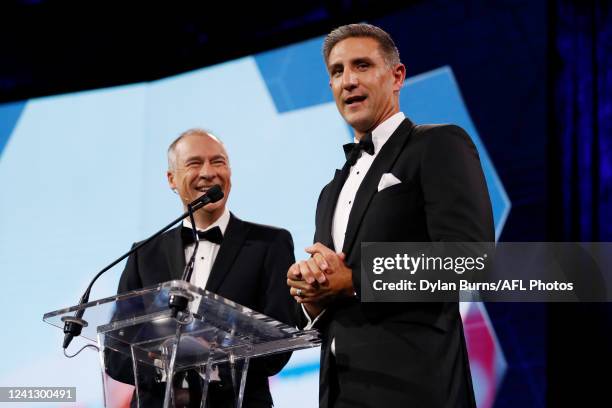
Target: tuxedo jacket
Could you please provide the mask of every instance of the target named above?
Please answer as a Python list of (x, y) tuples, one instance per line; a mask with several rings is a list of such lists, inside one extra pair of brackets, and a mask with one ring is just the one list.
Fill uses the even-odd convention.
[[(469, 137), (461, 128), (451, 125), (428, 125), (416, 126), (406, 118), (382, 147), (358, 189), (349, 217), (343, 248), (334, 248), (345, 253), (347, 266), (351, 268), (356, 297), (335, 300), (327, 309), (315, 326), (322, 332), (320, 384), (320, 407), (391, 407), (448, 408), (475, 407), (467, 350), (457, 303), (361, 303), (359, 299), (361, 288), (361, 242), (394, 242), (467, 241), (494, 242), (494, 232), (491, 205), (477, 150)], [(317, 204), (315, 241), (334, 249), (331, 227), (338, 196), (349, 173), (349, 165), (345, 165), (322, 190)], [(379, 182), (384, 173), (391, 173), (402, 182), (377, 192)], [(335, 356), (330, 352), (331, 340), (335, 338)], [(307, 323), (301, 314), (301, 325)]]
[[(267, 315), (291, 326), (295, 326), (292, 310), (294, 302), (289, 293), (286, 282), (286, 274), (290, 265), (295, 262), (293, 243), (290, 233), (285, 230), (243, 221), (231, 214), (225, 234), (209, 276), (205, 289)], [(158, 237), (129, 257), (119, 282), (118, 293), (124, 292), (181, 278), (186, 263), (181, 233), (181, 225)], [(250, 363), (245, 390), (244, 407), (257, 406), (271, 406), (272, 402), (267, 378), (278, 373), (289, 359), (290, 354), (286, 354), (254, 359)], [(131, 360), (114, 352), (106, 352), (107, 373), (118, 381), (133, 384), (134, 380)], [(165, 384), (154, 381), (155, 373), (152, 369), (147, 374), (146, 384), (142, 388), (146, 389), (145, 401), (140, 400), (143, 407), (162, 406)], [(209, 397), (219, 400), (219, 396), (231, 394), (231, 380), (209, 387)]]

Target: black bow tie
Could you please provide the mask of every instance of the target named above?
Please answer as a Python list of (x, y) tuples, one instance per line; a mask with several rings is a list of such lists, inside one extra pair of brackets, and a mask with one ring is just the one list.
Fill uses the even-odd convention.
[(351, 167), (354, 165), (364, 151), (370, 155), (374, 155), (374, 146), (372, 141), (372, 137), (371, 133), (367, 133), (358, 143), (349, 143), (344, 145), (343, 147), (347, 161)]
[[(205, 231), (197, 231), (198, 236), (200, 240), (206, 240), (212, 243), (220, 245), (223, 240), (223, 235), (219, 227), (217, 226)], [(181, 230), (181, 234), (184, 246), (186, 246), (194, 243), (194, 239), (192, 229), (184, 226)]]

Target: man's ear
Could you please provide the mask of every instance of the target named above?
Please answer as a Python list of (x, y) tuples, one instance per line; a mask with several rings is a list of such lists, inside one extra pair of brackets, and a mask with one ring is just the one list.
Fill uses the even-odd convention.
[(395, 91), (399, 92), (403, 86), (404, 84), (406, 73), (406, 69), (404, 65), (400, 63), (393, 68), (394, 82), (394, 91)]
[(174, 179), (174, 173), (168, 170), (167, 173), (167, 178), (169, 187), (176, 193), (176, 185)]

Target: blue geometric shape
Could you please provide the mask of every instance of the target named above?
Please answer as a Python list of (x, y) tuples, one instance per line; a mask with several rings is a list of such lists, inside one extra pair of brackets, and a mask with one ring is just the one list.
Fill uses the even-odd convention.
[(20, 102), (9, 103), (0, 105), (0, 157), (16, 125), (27, 102), (28, 101), (18, 101)]
[(416, 123), (452, 123), (461, 127), (469, 134), (477, 149), (479, 154), (492, 205), (496, 239), (500, 236), (511, 207), (511, 203), (501, 181), (473, 123), (467, 110), (451, 68), (446, 66), (407, 79), (404, 88), (400, 94), (400, 105), (405, 113)]
[(329, 80), (325, 65), (322, 56), (322, 48), (323, 36), (282, 48), (258, 54), (254, 56), (256, 63), (279, 113), (301, 109), (333, 101), (333, 97), (327, 85)]
[(279, 378), (283, 378), (300, 377), (304, 375), (313, 374), (318, 374), (320, 367), (318, 359), (317, 361), (309, 363), (302, 364), (291, 367), (286, 368), (281, 371), (278, 375)]

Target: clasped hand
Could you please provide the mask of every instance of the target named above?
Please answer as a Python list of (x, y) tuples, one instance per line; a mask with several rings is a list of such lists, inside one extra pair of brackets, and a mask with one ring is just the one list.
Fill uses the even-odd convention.
[(354, 292), (352, 280), (352, 270), (345, 265), (345, 253), (337, 253), (319, 242), (305, 249), (312, 256), (308, 259), (294, 263), (289, 269), (287, 275), (287, 283), (290, 288), (290, 293), (296, 301), (310, 307), (321, 308), (325, 307), (330, 301), (339, 296), (353, 296)]

